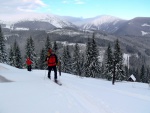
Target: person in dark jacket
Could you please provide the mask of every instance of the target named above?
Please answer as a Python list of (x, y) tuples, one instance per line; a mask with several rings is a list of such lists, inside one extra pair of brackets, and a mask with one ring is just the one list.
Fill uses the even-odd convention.
[(54, 71), (54, 80), (57, 81), (57, 66), (56, 68), (58, 61), (56, 54), (53, 53), (52, 49), (49, 49), (48, 52), (47, 58), (46, 59), (48, 67), (48, 78), (51, 79), (51, 76), (50, 76), (52, 68)]
[(30, 58), (29, 57), (26, 59), (27, 69), (29, 71), (31, 71), (32, 67), (31, 66), (32, 62)]

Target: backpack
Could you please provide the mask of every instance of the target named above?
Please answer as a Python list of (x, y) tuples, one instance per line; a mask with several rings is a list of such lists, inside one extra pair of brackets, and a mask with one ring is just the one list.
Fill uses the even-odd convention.
[(48, 58), (48, 66), (56, 66), (57, 62), (56, 64), (56, 55), (55, 54), (51, 54)]

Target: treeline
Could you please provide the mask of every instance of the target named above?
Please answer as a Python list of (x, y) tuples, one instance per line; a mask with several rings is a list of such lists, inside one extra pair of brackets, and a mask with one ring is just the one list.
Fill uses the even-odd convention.
[(86, 44), (86, 48), (85, 51), (81, 51), (81, 49), (78, 43), (72, 46), (73, 50), (73, 52), (70, 48), (69, 44), (63, 45), (63, 47), (58, 45), (60, 44), (55, 41), (53, 42), (52, 43), (48, 35), (47, 36), (45, 43), (44, 48), (40, 48), (42, 49), (38, 55), (35, 51), (35, 48), (34, 41), (31, 36), (26, 40), (25, 50), (25, 54), (23, 58), (20, 49), (16, 40), (15, 41), (13, 45), (14, 46), (11, 46), (8, 56), (5, 47), (5, 42), (1, 27), (0, 28), (0, 63), (6, 63), (12, 66), (19, 68), (26, 68), (26, 65), (24, 60), (22, 59), (27, 59), (25, 58), (30, 57), (33, 63), (32, 66), (33, 69), (47, 69), (47, 66), (45, 60), (47, 53), (48, 49), (51, 47), (58, 57), (58, 58), (61, 62), (62, 66), (62, 70), (63, 72), (72, 74), (77, 75), (81, 77), (104, 78), (102, 79), (112, 80), (112, 84), (114, 84), (116, 80), (117, 81), (127, 80), (130, 75), (134, 74), (137, 79), (137, 81), (141, 82), (148, 83), (150, 79), (150, 73), (149, 68), (143, 65), (140, 70), (134, 69), (129, 69), (124, 65), (123, 64), (123, 54), (119, 44), (118, 38), (115, 42), (113, 50), (110, 45), (111, 44), (109, 44), (104, 56), (104, 60), (102, 62), (99, 60), (101, 56), (99, 54), (99, 50), (96, 43), (94, 34), (89, 38)]

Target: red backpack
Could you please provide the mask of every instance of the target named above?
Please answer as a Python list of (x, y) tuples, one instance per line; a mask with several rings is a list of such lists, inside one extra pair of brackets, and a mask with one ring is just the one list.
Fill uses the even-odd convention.
[(29, 59), (31, 58), (27, 58), (26, 63), (27, 65), (31, 65), (32, 63), (33, 62)]
[(48, 66), (56, 66), (56, 56), (53, 54), (51, 54), (48, 59)]

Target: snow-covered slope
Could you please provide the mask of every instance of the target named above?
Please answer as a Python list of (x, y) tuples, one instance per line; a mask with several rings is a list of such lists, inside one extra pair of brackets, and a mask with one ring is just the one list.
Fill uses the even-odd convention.
[[(0, 113), (150, 113), (150, 89), (147, 84), (136, 83), (126, 82), (119, 82), (114, 85), (111, 85), (111, 82), (99, 79), (85, 78), (81, 78), (77, 76), (69, 74), (63, 73), (59, 79), (64, 85), (60, 86), (56, 84), (51, 80), (47, 79), (46, 75), (47, 71), (45, 70), (34, 70), (29, 72), (25, 69), (19, 69), (0, 63), (0, 75), (14, 82), (0, 83)], [(51, 73), (52, 77), (53, 79), (53, 73)]]
[(5, 28), (6, 27), (12, 30), (49, 30), (57, 28), (74, 28), (76, 29), (77, 27), (68, 21), (65, 20), (56, 15), (52, 14), (29, 14), (31, 13), (21, 16), (23, 17), (18, 17), (16, 20), (16, 17), (12, 18), (12, 20), (6, 20), (8, 21), (2, 20), (0, 20), (0, 24), (4, 24), (6, 25), (1, 27)]
[[(25, 18), (14, 24), (15, 27), (17, 27), (17, 24), (24, 22), (45, 22), (50, 24), (56, 27), (57, 28), (71, 27), (75, 27), (76, 26), (71, 23), (67, 21), (61, 19), (55, 15), (50, 14), (52, 15), (40, 14), (40, 15), (36, 15), (29, 17)], [(22, 27), (24, 27), (23, 25)]]
[(48, 22), (57, 27), (60, 28), (71, 26), (73, 26), (73, 24), (67, 21), (61, 19), (55, 15), (50, 14), (50, 15), (41, 14), (39, 15), (34, 16), (24, 19), (24, 21), (39, 21)]
[[(109, 23), (115, 22), (121, 19), (111, 16), (102, 15), (104, 16), (99, 16), (94, 19), (91, 23), (91, 24), (95, 25), (95, 26), (104, 24), (105, 23)], [(115, 24), (116, 23), (114, 23), (114, 24)]]
[(106, 31), (104, 32), (112, 33), (119, 29), (121, 25), (125, 22), (125, 20), (119, 19), (119, 18), (107, 15), (101, 15), (103, 16), (94, 17), (96, 18), (91, 18), (85, 21), (88, 21), (82, 25), (82, 29), (85, 30), (97, 30)]

